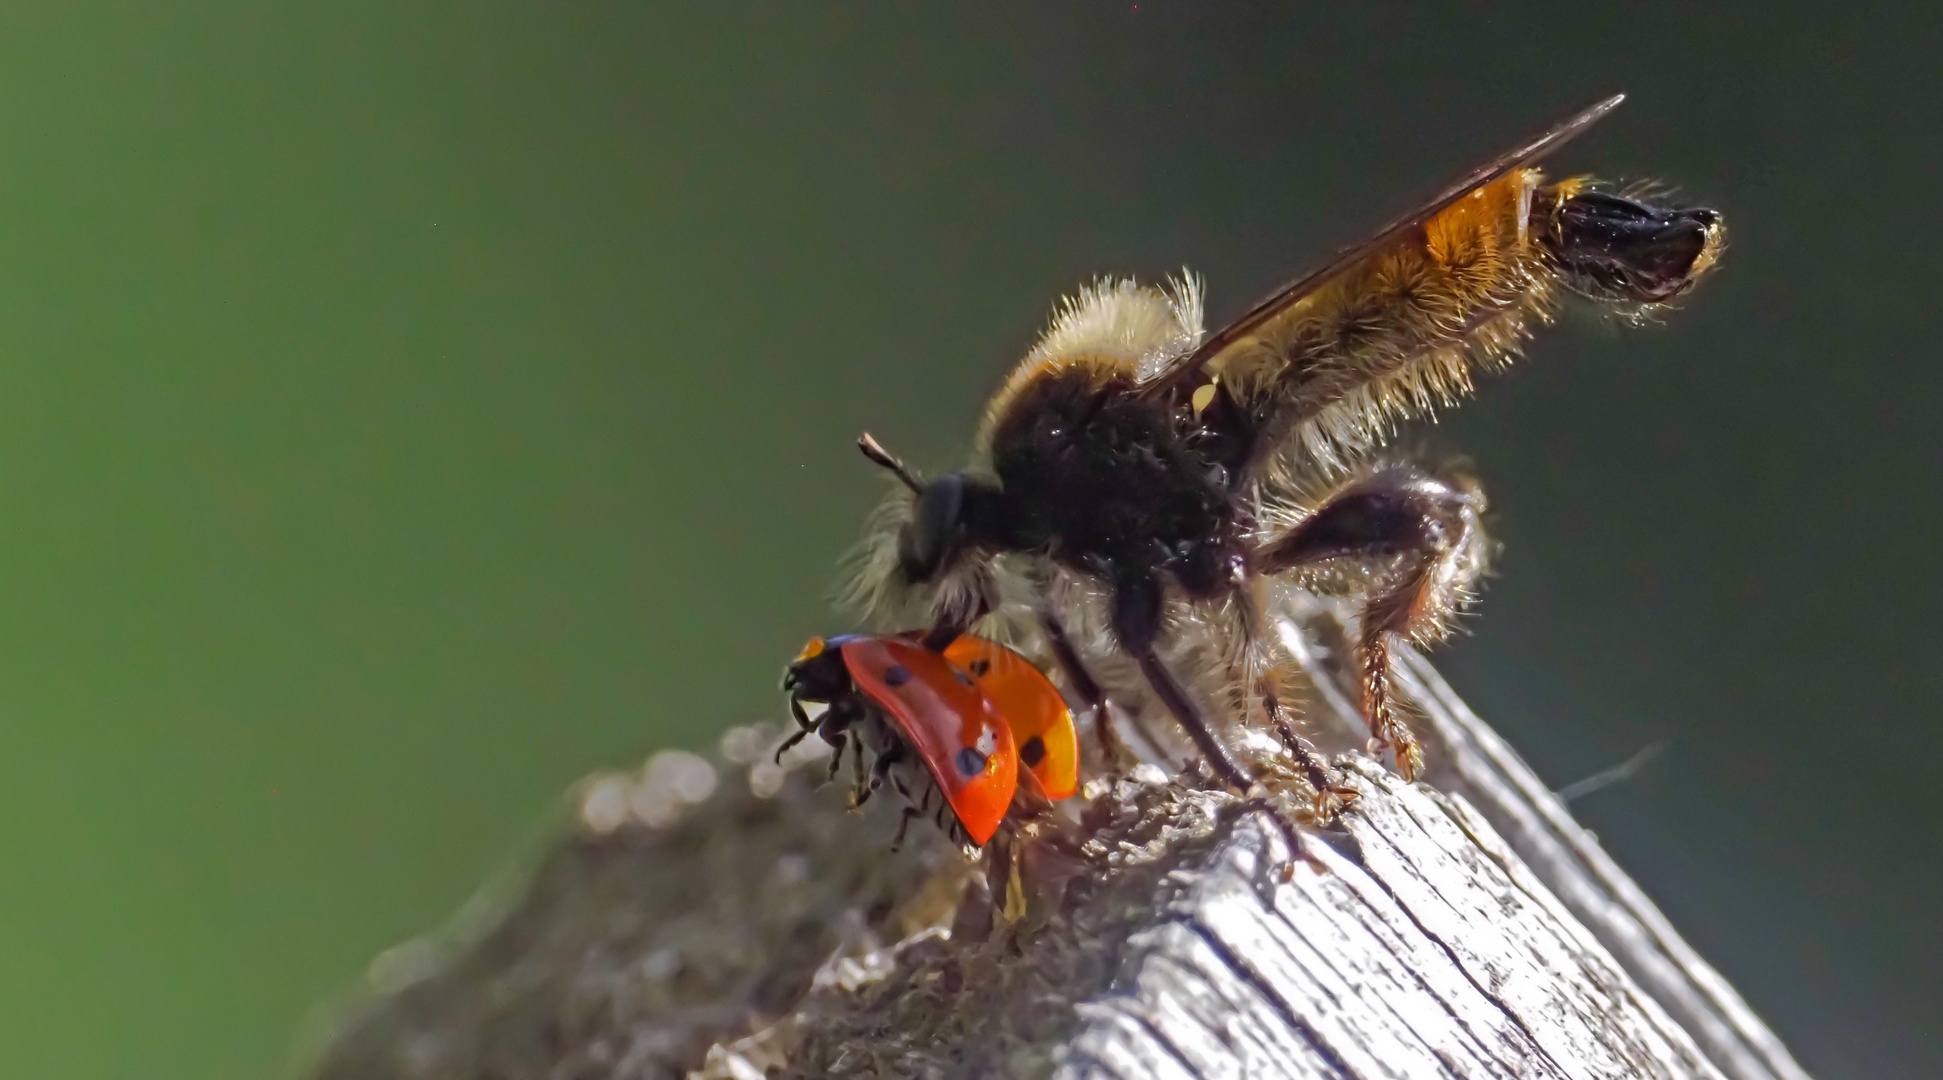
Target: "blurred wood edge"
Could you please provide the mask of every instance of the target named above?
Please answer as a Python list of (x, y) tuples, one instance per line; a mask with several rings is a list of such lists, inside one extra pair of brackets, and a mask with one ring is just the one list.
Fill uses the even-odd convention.
[[(374, 962), (370, 985), (318, 1023), (298, 1071), (317, 1080), (451, 1078), (1041, 1077), (1088, 1078), (1642, 1077), (1808, 1080), (1805, 1073), (1734, 989), (1689, 946), (1560, 801), (1418, 654), (1402, 651), (1399, 671), (1433, 763), (1425, 784), (1408, 785), (1354, 751), (1338, 757), (1362, 798), (1333, 829), (1298, 828), (1294, 853), (1265, 810), (1143, 770), (1116, 785), (1097, 784), (1078, 824), (1053, 841), (1019, 840), (1006, 859), (973, 864), (929, 829), (915, 829), (905, 851), (888, 850), (895, 812), (852, 813), (811, 752), (788, 769), (766, 763), (776, 729), (736, 728), (713, 761), (679, 751), (657, 755), (641, 772), (592, 778), (574, 794), (568, 824), (440, 934), (400, 946)], [(1314, 684), (1311, 718), (1330, 750), (1359, 742), (1339, 612), (1319, 604), (1294, 607), (1277, 629)]]

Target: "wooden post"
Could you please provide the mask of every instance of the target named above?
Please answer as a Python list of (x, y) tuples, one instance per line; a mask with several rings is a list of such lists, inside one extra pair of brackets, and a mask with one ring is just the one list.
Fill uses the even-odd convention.
[[(1424, 724), (1433, 771), (1427, 784), (1407, 785), (1359, 753), (1338, 756), (1361, 799), (1336, 829), (1297, 829), (1293, 852), (1264, 807), (1178, 782), (1150, 765), (1121, 782), (1092, 784), (1080, 818), (974, 865), (929, 829), (896, 854), (887, 849), (895, 812), (849, 812), (839, 785), (819, 786), (820, 767), (778, 768), (765, 762), (775, 731), (731, 731), (717, 760), (665, 752), (637, 774), (594, 777), (577, 791), (565, 832), (441, 935), (398, 947), (374, 963), (372, 984), (312, 1050), (316, 1080), (447, 1078), (1061, 1077), (1084, 1078), (1646, 1077), (1806, 1080), (1806, 1075), (1728, 984), (1703, 962), (1521, 761), (1414, 653), (1403, 653), (1401, 682)], [(1332, 750), (1361, 740), (1345, 695), (1345, 637), (1335, 608), (1292, 600), (1278, 629), (1315, 686), (1311, 710)]]

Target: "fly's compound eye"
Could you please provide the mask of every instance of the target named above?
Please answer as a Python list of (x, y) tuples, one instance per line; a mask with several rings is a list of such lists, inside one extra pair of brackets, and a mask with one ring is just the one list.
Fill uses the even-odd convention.
[(961, 473), (950, 473), (926, 486), (918, 497), (915, 517), (902, 533), (899, 545), (900, 569), (907, 580), (916, 583), (930, 580), (956, 552), (961, 543), (967, 482)]

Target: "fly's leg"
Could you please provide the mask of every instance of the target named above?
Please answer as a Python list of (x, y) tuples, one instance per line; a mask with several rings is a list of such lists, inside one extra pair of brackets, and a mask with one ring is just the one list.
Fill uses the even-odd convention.
[(1126, 750), (1114, 730), (1109, 703), (1101, 686), (1088, 669), (1062, 623), (1049, 609), (1041, 612), (1040, 621), (1055, 660), (1075, 692), (1093, 713), (1096, 734), (1110, 771), (1117, 772), (1119, 763), (1126, 760)]
[(970, 627), (990, 612), (991, 605), (982, 588), (973, 609), (967, 614), (941, 614), (932, 629), (928, 631), (922, 641), (923, 646), (933, 652), (942, 653), (959, 637), (968, 631)]
[(1376, 748), (1390, 749), (1404, 778), (1414, 780), (1424, 764), (1421, 746), (1396, 712), (1391, 695), (1391, 649), (1396, 639), (1425, 643), (1443, 637), (1450, 618), (1469, 597), (1469, 587), (1482, 571), (1486, 541), (1478, 520), (1483, 507), (1482, 493), (1466, 480), (1442, 478), (1412, 467), (1390, 467), (1368, 474), (1341, 488), (1307, 519), (1264, 547), (1255, 563), (1258, 571), (1268, 574), (1301, 573), (1334, 563), (1377, 564), (1383, 568), (1368, 576), (1358, 628), (1359, 684), (1362, 710)]
[(930, 651), (942, 654), (965, 630), (965, 625), (954, 621), (946, 621), (938, 624), (928, 631), (922, 641), (923, 646)]
[(1222, 782), (1238, 792), (1247, 793), (1255, 781), (1207, 725), (1187, 693), (1155, 653), (1155, 642), (1159, 629), (1163, 599), (1158, 581), (1150, 576), (1127, 576), (1115, 580), (1112, 620), (1115, 636), (1136, 662), (1156, 694), (1189, 735)]
[[(1251, 794), (1257, 786), (1256, 780), (1207, 725), (1186, 692), (1156, 654), (1154, 648), (1162, 613), (1162, 596), (1158, 581), (1149, 576), (1127, 576), (1116, 577), (1112, 619), (1115, 636), (1133, 657), (1157, 695), (1189, 735), (1220, 779), (1245, 798), (1238, 808), (1262, 810), (1281, 833), (1293, 854), (1302, 852), (1301, 841), (1292, 824), (1267, 797)], [(1283, 881), (1293, 873), (1292, 864), (1285, 864), (1277, 872)]]
[(1259, 685), (1264, 707), (1279, 737), (1314, 792), (1312, 811), (1318, 823), (1327, 824), (1359, 796), (1357, 790), (1342, 783), (1337, 773), (1327, 763), (1317, 748), (1293, 726), (1270, 678), (1264, 674)]
[[(1359, 795), (1355, 790), (1344, 785), (1316, 746), (1296, 729), (1277, 689), (1273, 669), (1261, 671), (1254, 681), (1265, 713), (1287, 752), (1313, 792), (1312, 812), (1317, 822), (1326, 824)], [(1260, 639), (1266, 624), (1262, 578), (1237, 582), (1236, 597), (1244, 639), (1250, 643)], [(1246, 673), (1237, 672), (1238, 681), (1245, 681)], [(1244, 652), (1243, 668), (1250, 667)]]

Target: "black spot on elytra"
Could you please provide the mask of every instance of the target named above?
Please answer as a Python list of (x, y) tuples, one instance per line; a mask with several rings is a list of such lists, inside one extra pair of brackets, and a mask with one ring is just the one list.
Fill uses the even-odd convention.
[(912, 675), (907, 669), (900, 665), (893, 664), (884, 670), (883, 679), (887, 686), (894, 688), (900, 687), (910, 681)]
[(1034, 735), (1019, 747), (1021, 761), (1029, 768), (1037, 766), (1046, 757), (1046, 748), (1042, 738), (1038, 735)]
[(990, 660), (984, 659), (979, 659), (974, 661), (969, 665), (972, 675), (976, 677), (982, 677), (989, 673), (991, 666)]
[(967, 777), (974, 777), (983, 771), (987, 760), (987, 755), (972, 747), (965, 747), (960, 750), (956, 756), (955, 764), (961, 773)]

